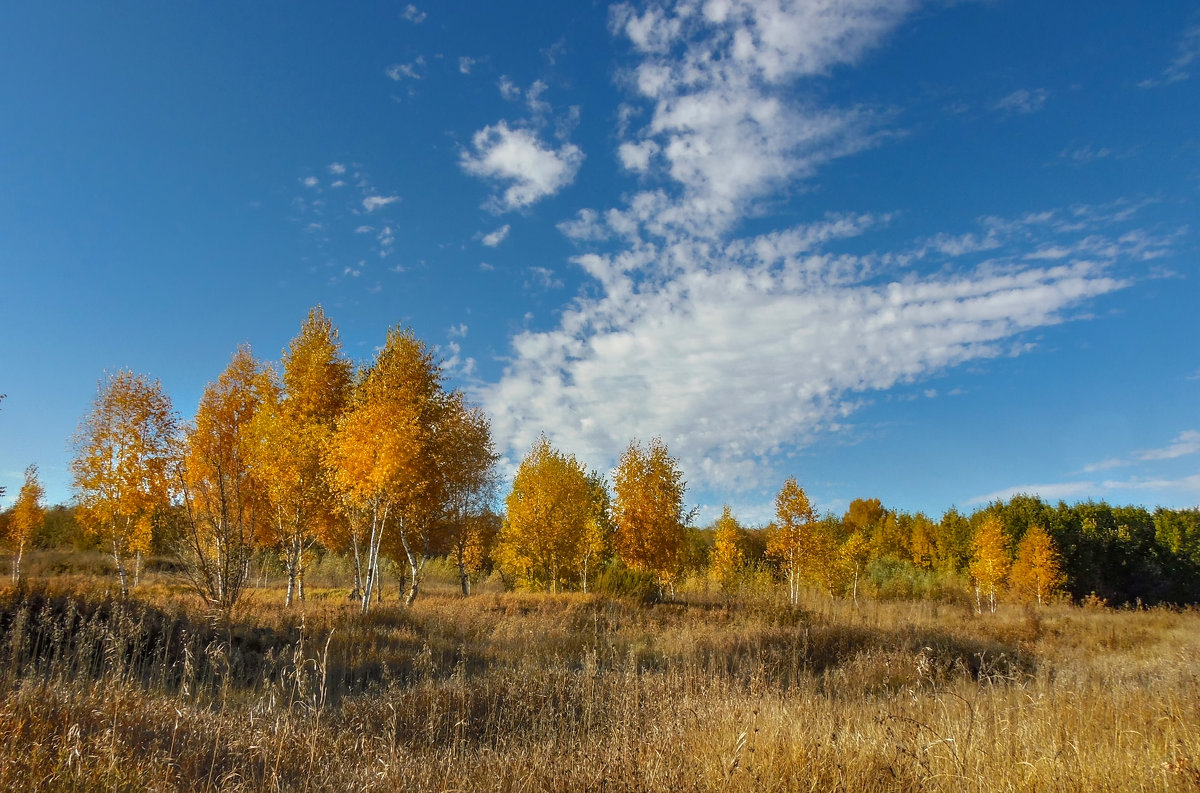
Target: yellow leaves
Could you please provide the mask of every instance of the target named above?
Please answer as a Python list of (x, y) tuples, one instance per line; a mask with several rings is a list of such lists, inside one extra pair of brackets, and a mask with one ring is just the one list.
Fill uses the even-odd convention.
[(1010, 586), (1016, 595), (1025, 601), (1036, 600), (1040, 604), (1045, 603), (1056, 595), (1066, 582), (1066, 577), (1062, 570), (1060, 556), (1052, 538), (1041, 525), (1034, 524), (1027, 529), (1017, 549), (1017, 557), (1010, 573)]
[(395, 328), (389, 331), (386, 343), (371, 367), (364, 372), (346, 410), (339, 420), (325, 457), (334, 487), (349, 503), (365, 508), (387, 500), (410, 505), (427, 492), (434, 473), (433, 426), (438, 410), (441, 374), (425, 345), (410, 331)]
[(175, 451), (177, 425), (170, 401), (157, 381), (122, 370), (101, 382), (93, 408), (84, 419), (74, 439), (76, 453), (72, 468), (85, 528), (99, 534), (116, 549), (114, 553), (122, 553), (130, 541), (138, 541), (137, 522), (168, 501), (169, 470)]
[(997, 590), (1003, 583), (1009, 571), (1010, 561), (1008, 542), (1001, 520), (996, 515), (988, 514), (983, 519), (976, 531), (972, 544), (972, 556), (969, 567), (971, 577), (975, 580), (977, 589), (988, 593), (991, 610), (995, 612), (995, 598)]
[(807, 495), (793, 477), (787, 480), (776, 497), (776, 521), (769, 530), (766, 553), (768, 557), (776, 561), (789, 585), (789, 596), (793, 605), (797, 604), (800, 582), (807, 581), (824, 584), (831, 592), (838, 565), (836, 539), (824, 524), (817, 523), (814, 509)]
[(20, 551), (44, 521), (45, 513), (42, 503), (45, 491), (38, 478), (38, 470), (36, 465), (30, 465), (25, 471), (25, 481), (19, 492), (11, 514), (8, 526), (8, 533), (11, 543)]
[(726, 593), (731, 593), (736, 585), (737, 577), (744, 565), (744, 555), (741, 548), (742, 530), (734, 516), (729, 505), (725, 505), (720, 519), (716, 522), (713, 547), (710, 556), (709, 570), (712, 576)]
[(578, 575), (595, 539), (589, 537), (589, 529), (597, 525), (600, 517), (594, 514), (595, 494), (584, 467), (573, 456), (558, 452), (543, 435), (523, 460), (514, 478), (512, 490), (506, 500), (507, 518), (500, 532), (497, 560), (502, 568), (535, 586), (555, 591)]
[(668, 584), (678, 572), (680, 552), (684, 537), (683, 497), (686, 486), (676, 460), (669, 455), (666, 445), (660, 438), (654, 438), (644, 449), (638, 440), (633, 440), (621, 458), (614, 475), (613, 521), (615, 525), (616, 548), (622, 560), (632, 569), (655, 573), (662, 584)]

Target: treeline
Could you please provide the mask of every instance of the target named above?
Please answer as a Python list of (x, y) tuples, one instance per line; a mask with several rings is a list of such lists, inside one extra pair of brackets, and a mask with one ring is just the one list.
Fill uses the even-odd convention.
[(336, 329), (318, 306), (274, 366), (239, 347), (226, 369), (205, 390), (194, 418), (182, 423), (160, 383), (127, 371), (106, 376), (73, 441), (75, 504), (44, 510), (36, 466), (30, 466), (16, 504), (0, 517), (0, 527), (12, 551), (15, 581), (26, 547), (95, 549), (111, 555), (124, 593), (147, 553), (166, 557), (212, 606), (230, 610), (249, 582), (252, 563), (272, 559), (286, 575), (286, 604), (305, 597), (305, 572), (320, 553), (342, 554), (350, 560), (349, 595), (368, 609), (385, 560), (405, 570), (408, 604), (417, 597), (427, 561), (442, 556), (457, 570), (463, 595), (482, 576), (496, 574), (507, 587), (551, 591), (578, 590), (643, 591), (662, 598), (685, 584), (713, 587), (731, 597), (745, 589), (784, 586), (792, 604), (807, 587), (838, 597), (947, 597), (971, 594), (979, 610), (1007, 597), (1042, 602), (1058, 598), (1116, 604), (1200, 603), (1200, 511), (1111, 507), (1105, 503), (1050, 504), (1020, 495), (965, 515), (952, 508), (938, 518), (889, 510), (877, 499), (857, 499), (843, 515), (819, 515), (796, 480), (786, 480), (775, 500), (775, 519), (765, 527), (743, 527), (728, 507), (713, 525), (696, 529), (684, 507), (684, 474), (662, 440), (632, 441), (608, 477), (541, 437), (523, 459), (498, 511), (498, 478), (489, 418), (460, 392), (448, 388), (432, 351), (408, 329), (393, 328), (371, 361), (356, 365), (343, 354)]

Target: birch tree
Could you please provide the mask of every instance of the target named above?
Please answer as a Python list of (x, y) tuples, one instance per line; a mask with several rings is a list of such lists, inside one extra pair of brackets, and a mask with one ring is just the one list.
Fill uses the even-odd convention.
[(715, 522), (714, 543), (710, 556), (709, 571), (711, 576), (726, 595), (731, 597), (737, 585), (737, 579), (744, 566), (744, 554), (742, 548), (742, 529), (733, 515), (729, 505), (724, 505), (721, 517)]
[(264, 387), (264, 398), (252, 426), (254, 470), (263, 487), (269, 519), (261, 536), (263, 544), (280, 550), (288, 576), (285, 604), (290, 606), (296, 596), (304, 600), (304, 559), (323, 531), (329, 530), (334, 520), (333, 500), (324, 465), (324, 454), (338, 419), (345, 406), (352, 375), (352, 364), (343, 356), (337, 330), (319, 306), (312, 310), (298, 335), (283, 353), (281, 384)]
[(545, 436), (541, 436), (521, 462), (506, 500), (506, 516), (498, 539), (497, 558), (501, 568), (535, 587), (556, 593), (569, 581), (581, 573), (590, 552), (587, 535), (593, 516), (593, 489), (584, 466), (573, 456), (556, 450)]
[(1039, 524), (1029, 526), (1017, 548), (1017, 556), (1009, 575), (1010, 586), (1017, 595), (1026, 600), (1036, 600), (1039, 605), (1045, 603), (1058, 592), (1066, 582), (1066, 577), (1062, 570), (1061, 557), (1050, 534)]
[(832, 559), (827, 557), (831, 551), (822, 540), (815, 528), (816, 518), (815, 511), (805, 492), (793, 477), (787, 480), (776, 497), (776, 522), (769, 528), (767, 555), (777, 563), (788, 585), (789, 601), (794, 607), (798, 604), (801, 586), (804, 581), (817, 579), (819, 565), (831, 563)]
[[(371, 366), (363, 372), (348, 408), (339, 421), (325, 457), (334, 487), (350, 509), (359, 510), (366, 530), (366, 560), (361, 611), (368, 611), (372, 594), (379, 585), (380, 557), (386, 543), (398, 546), (408, 561), (410, 577), (408, 605), (417, 597), (421, 570), (429, 556), (429, 528), (434, 516), (438, 474), (433, 446), (434, 427), (442, 408), (441, 372), (426, 347), (411, 331), (393, 328)], [(395, 534), (387, 534), (390, 525)]]
[(275, 386), (267, 370), (253, 357), (249, 347), (239, 347), (225, 371), (205, 388), (194, 420), (184, 431), (184, 454), (176, 477), (185, 517), (185, 527), (176, 549), (192, 587), (209, 603), (228, 614), (237, 602), (248, 579), (250, 562), (261, 525), (268, 514), (263, 486), (252, 467), (253, 437), (250, 430), (261, 406), (274, 397)]
[(121, 371), (101, 381), (92, 409), (84, 418), (73, 439), (75, 455), (71, 465), (79, 508), (78, 516), (86, 531), (98, 536), (115, 560), (122, 596), (127, 596), (129, 589), (125, 561), (131, 553), (136, 557), (149, 550), (154, 512), (168, 503), (170, 470), (175, 455), (178, 424), (170, 401), (158, 381), (151, 381), (143, 375)]
[(1011, 563), (1007, 539), (1001, 519), (993, 514), (987, 514), (979, 525), (972, 542), (972, 555), (969, 567), (970, 574), (975, 586), (977, 605), (977, 611), (982, 611), (982, 593), (986, 592), (991, 613), (996, 611), (996, 594), (1006, 579)]
[(10, 517), (8, 528), (8, 538), (13, 547), (12, 579), (15, 585), (20, 579), (20, 568), (25, 548), (45, 519), (45, 510), (43, 505), (44, 489), (38, 478), (38, 470), (36, 465), (31, 464), (24, 472), (24, 483), (19, 492)]
[(683, 501), (686, 485), (677, 461), (671, 457), (665, 443), (659, 438), (654, 438), (644, 448), (637, 439), (632, 441), (622, 456), (613, 475), (614, 482), (612, 507), (616, 549), (621, 558), (630, 568), (651, 573), (656, 576), (661, 592), (671, 587), (679, 571), (684, 540), (684, 525), (692, 515), (685, 515)]

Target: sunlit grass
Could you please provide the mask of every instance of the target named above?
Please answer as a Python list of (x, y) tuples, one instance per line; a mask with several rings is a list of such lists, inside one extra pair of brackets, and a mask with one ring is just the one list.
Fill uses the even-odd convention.
[(72, 579), (42, 591), (0, 590), (0, 789), (115, 790), (818, 790), (1200, 790), (1200, 617), (1194, 612), (1005, 607), (981, 618), (966, 607), (913, 601), (849, 603), (812, 595), (795, 611), (765, 597), (737, 603), (717, 597), (651, 606), (599, 595), (544, 595), (494, 592), (462, 599), (448, 581), (434, 582), (410, 610), (401, 609), (396, 586), (363, 618), (342, 588), (312, 588), (304, 605), (285, 612), (278, 591), (253, 590), (228, 624), (197, 609), (197, 600), (171, 581), (152, 576), (128, 603), (104, 595), (104, 582)]

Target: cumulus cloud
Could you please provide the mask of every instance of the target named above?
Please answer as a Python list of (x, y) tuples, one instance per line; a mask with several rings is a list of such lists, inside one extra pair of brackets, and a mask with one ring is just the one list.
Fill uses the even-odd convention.
[(394, 64), (388, 67), (386, 71), (387, 76), (394, 81), (400, 81), (406, 78), (416, 80), (422, 79), (421, 69), (424, 67), (425, 63), (423, 56), (419, 56), (414, 62), (406, 64)]
[(484, 246), (496, 248), (503, 240), (507, 238), (511, 228), (509, 224), (506, 224), (484, 236), (481, 241)]
[(641, 211), (630, 216), (628, 222), (646, 225), (651, 233), (721, 234), (735, 224), (755, 201), (789, 180), (810, 178), (821, 163), (871, 146), (878, 140), (876, 115), (861, 108), (821, 108), (797, 102), (789, 91), (797, 79), (821, 76), (837, 65), (855, 62), (904, 17), (913, 4), (905, 0), (821, 0), (804, 3), (754, 3), (743, 0), (713, 0), (698, 11), (694, 3), (655, 4), (640, 12), (627, 4), (616, 5), (611, 16), (612, 29), (632, 44), (641, 61), (627, 73), (627, 83), (639, 99), (650, 104), (649, 121), (619, 145), (618, 156), (625, 169), (644, 173), (657, 158), (676, 190), (634, 198)]
[(427, 17), (427, 13), (419, 10), (415, 5), (407, 4), (401, 15), (402, 18), (415, 24), (421, 24)]
[(463, 150), (460, 161), (461, 167), (469, 174), (509, 185), (500, 196), (494, 196), (488, 203), (489, 208), (505, 211), (522, 208), (557, 192), (572, 182), (584, 158), (583, 152), (575, 144), (565, 143), (557, 148), (547, 145), (533, 129), (511, 128), (502, 120), (498, 124), (485, 127), (473, 136), (471, 150)]
[(366, 197), (362, 201), (362, 206), (368, 213), (373, 212), (383, 207), (385, 207), (400, 200), (399, 196), (393, 195), (387, 196), (371, 195)]

